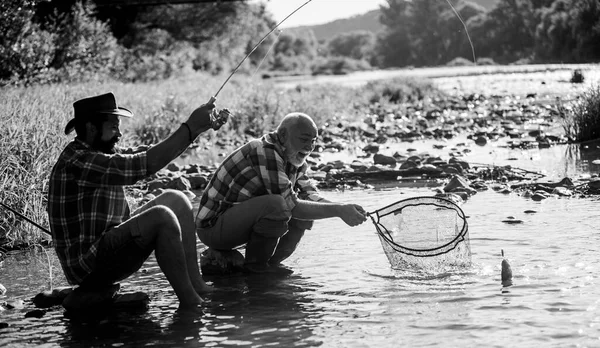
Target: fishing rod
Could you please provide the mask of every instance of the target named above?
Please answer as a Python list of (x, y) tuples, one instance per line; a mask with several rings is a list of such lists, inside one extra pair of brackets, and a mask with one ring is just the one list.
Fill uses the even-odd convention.
[(290, 17), (313, 0), (308, 0), (292, 12), (271, 29), (252, 49), (239, 63), (224, 82), (217, 91), (214, 96), (211, 97), (208, 103), (209, 105), (215, 102), (218, 95), (223, 88), (231, 78), (235, 74), (246, 59), (263, 43), (270, 34), (274, 31), (284, 22)]
[(25, 216), (15, 210), (2, 202), (0, 202), (0, 205), (14, 213), (16, 215), (30, 223), (34, 225), (46, 233), (50, 235), (52, 235), (52, 233), (47, 229), (43, 227), (37, 223)]

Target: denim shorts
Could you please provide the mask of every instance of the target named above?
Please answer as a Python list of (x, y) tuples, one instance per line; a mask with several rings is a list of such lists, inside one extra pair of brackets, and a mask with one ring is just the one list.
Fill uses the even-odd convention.
[(141, 267), (151, 254), (154, 249), (154, 240), (149, 240), (150, 236), (143, 236), (138, 222), (139, 218), (135, 216), (106, 232), (100, 239), (94, 267), (93, 271), (86, 277), (81, 285), (93, 287), (106, 286), (122, 280), (130, 276), (141, 268)]

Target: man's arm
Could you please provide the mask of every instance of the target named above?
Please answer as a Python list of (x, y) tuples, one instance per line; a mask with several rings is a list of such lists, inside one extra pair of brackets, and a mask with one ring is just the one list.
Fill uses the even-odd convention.
[(205, 104), (194, 110), (186, 122), (182, 125), (166, 139), (151, 148), (147, 151), (147, 169), (149, 175), (155, 173), (164, 167), (174, 159), (178, 157), (193, 141), (199, 135), (212, 127), (211, 113), (215, 104)]
[(298, 202), (292, 211), (292, 217), (303, 220), (315, 220), (336, 217), (341, 218), (344, 222), (350, 226), (356, 226), (366, 221), (367, 215), (364, 209), (360, 206), (355, 204), (351, 204), (327, 202), (315, 202), (304, 200), (298, 200)]

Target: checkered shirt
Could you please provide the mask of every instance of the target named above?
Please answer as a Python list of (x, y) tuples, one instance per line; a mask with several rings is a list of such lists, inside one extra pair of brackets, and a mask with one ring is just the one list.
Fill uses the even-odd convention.
[(52, 170), (49, 182), (48, 203), (49, 222), (55, 248), (66, 278), (70, 284), (80, 284), (94, 268), (98, 242), (105, 232), (129, 218), (130, 210), (125, 197), (124, 186), (133, 184), (147, 175), (147, 167), (146, 152), (138, 149), (117, 149), (115, 154), (105, 154), (94, 150), (87, 144), (75, 138), (62, 152)]
[(281, 195), (291, 211), (296, 205), (299, 198), (314, 201), (323, 201), (316, 188), (306, 174), (308, 167), (306, 163), (298, 168), (285, 160), (283, 148), (279, 145), (277, 133), (269, 133), (258, 139), (253, 140), (232, 152), (221, 164), (214, 173), (201, 198), (199, 209), (196, 218), (196, 226), (204, 228), (213, 226), (219, 216), (233, 204), (245, 201), (251, 198), (263, 195), (274, 194)]

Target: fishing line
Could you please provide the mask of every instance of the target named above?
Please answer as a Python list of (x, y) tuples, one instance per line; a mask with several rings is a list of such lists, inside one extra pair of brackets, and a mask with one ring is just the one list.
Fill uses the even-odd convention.
[(282, 30), (277, 31), (277, 35), (272, 45), (271, 45), (261, 61), (258, 65), (256, 69), (252, 75), (253, 78), (258, 71), (259, 71), (260, 67), (264, 61), (265, 61), (271, 50), (275, 45), (277, 42), (279, 37), (282, 32)]
[(469, 43), (471, 47), (473, 57), (473, 61), (476, 65), (477, 64), (476, 59), (474, 46), (471, 39), (466, 25), (464, 21), (458, 12), (451, 3), (450, 0), (446, 0), (446, 1), (450, 6), (455, 14), (461, 22), (465, 30)]
[(237, 71), (243, 63), (264, 41), (267, 37), (285, 21), (303, 7), (313, 0), (309, 0), (297, 8), (282, 20), (269, 31), (252, 49), (239, 63), (217, 91), (214, 96), (211, 97), (209, 103), (210, 104), (214, 103), (218, 95), (223, 88), (231, 78)]
[(0, 201), (0, 205), (1, 205), (15, 214), (25, 220), (34, 225), (43, 231), (50, 235), (52, 235), (52, 233), (48, 230), (30, 219), (13, 209), (9, 206), (1, 202)]

